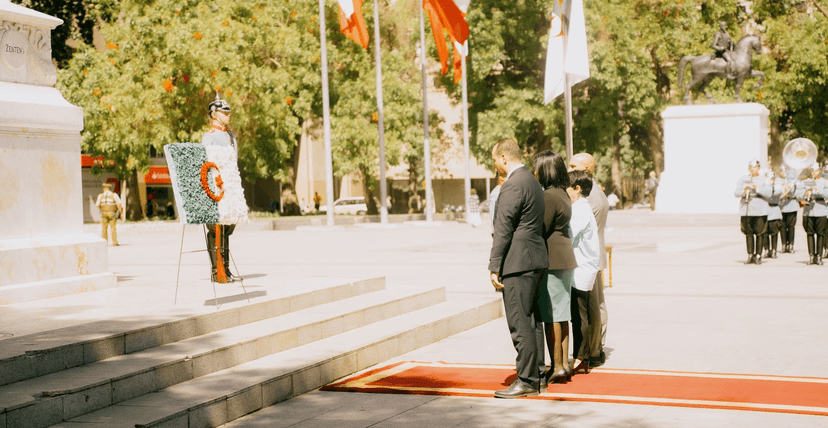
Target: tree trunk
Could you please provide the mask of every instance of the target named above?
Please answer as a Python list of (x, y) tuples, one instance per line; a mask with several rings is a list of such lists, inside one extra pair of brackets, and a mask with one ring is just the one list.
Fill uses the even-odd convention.
[(303, 140), (307, 140), (310, 131), (310, 127), (312, 122), (308, 119), (303, 119), (301, 125), (302, 129), (302, 133), (296, 137), (296, 143), (291, 151), (291, 155), (288, 162), (287, 169), (287, 181), (290, 185), (292, 189), (296, 189), (297, 174), (301, 157), (301, 144)]
[(365, 196), (365, 200), (369, 216), (370, 215), (377, 215), (379, 214), (377, 205), (374, 199), (372, 181), (373, 183), (373, 177), (368, 174), (367, 167), (359, 167), (362, 174), (363, 192)]
[(770, 128), (769, 132), (770, 136), (770, 143), (768, 148), (769, 164), (775, 171), (783, 162), (782, 153), (783, 155), (784, 144), (782, 140), (781, 131), (778, 118), (772, 118), (770, 121)]
[[(653, 164), (653, 167), (657, 177), (660, 177), (661, 172), (664, 170), (664, 151), (663, 134), (659, 117), (656, 114), (647, 125), (647, 138), (650, 146)], [(646, 172), (645, 176), (649, 174)]]
[(618, 131), (613, 138), (612, 152), (611, 175), (612, 186), (616, 193), (621, 193), (620, 197), (623, 205), (626, 202), (628, 194), (622, 185), (621, 158), (621, 146), (620, 139), (621, 135)]
[(122, 180), (123, 196), (123, 202), (125, 206), (125, 216), (127, 220), (135, 221), (139, 221), (143, 219), (143, 214), (138, 191), (138, 170), (132, 170), (126, 178)]

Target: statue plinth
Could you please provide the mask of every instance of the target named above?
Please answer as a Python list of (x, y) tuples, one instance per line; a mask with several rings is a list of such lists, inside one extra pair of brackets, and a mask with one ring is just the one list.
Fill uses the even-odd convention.
[(83, 206), (80, 161), (80, 132), (83, 128), (83, 110), (70, 104), (55, 87), (56, 71), (51, 59), (51, 30), (63, 22), (59, 19), (0, 0), (0, 190), (0, 293), (0, 304), (7, 304), (106, 288), (116, 286), (116, 278), (108, 269), (107, 243), (99, 236), (83, 233)]
[(747, 174), (747, 164), (752, 159), (758, 159), (764, 169), (767, 165), (767, 149), (769, 141), (768, 124), (769, 109), (758, 103), (732, 104), (677, 106), (668, 107), (662, 114), (664, 122), (664, 151), (665, 167), (661, 176), (656, 198), (656, 211), (662, 213), (738, 213), (739, 201), (733, 194), (738, 177)]

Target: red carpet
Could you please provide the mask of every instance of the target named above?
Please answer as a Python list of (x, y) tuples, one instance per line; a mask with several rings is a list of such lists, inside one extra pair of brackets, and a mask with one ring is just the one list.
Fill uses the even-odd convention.
[[(550, 385), (548, 392), (529, 399), (602, 402), (743, 410), (821, 415), (828, 415), (828, 379), (820, 378), (659, 371), (597, 368), (587, 375), (576, 375), (570, 383)], [(321, 390), (436, 395), (492, 397), (494, 391), (507, 387), (515, 378), (514, 366), (408, 362), (389, 365), (344, 379), (326, 386)]]

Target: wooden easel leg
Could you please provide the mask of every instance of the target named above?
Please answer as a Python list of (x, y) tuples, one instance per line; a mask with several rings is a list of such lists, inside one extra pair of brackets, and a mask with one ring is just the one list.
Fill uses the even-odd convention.
[(177, 304), (177, 294), (179, 285), (180, 273), (180, 268), (183, 251), (183, 246), (184, 236), (186, 227), (185, 223), (182, 227), (182, 232), (178, 264), (177, 276), (176, 281), (176, 288), (175, 292), (174, 305)]
[(248, 303), (251, 303), (245, 287), (244, 285), (243, 278), (239, 271), (234, 258), (231, 252), (228, 247), (228, 255), (233, 264), (233, 266), (238, 276), (239, 280), (241, 283), (243, 290), (248, 301)]

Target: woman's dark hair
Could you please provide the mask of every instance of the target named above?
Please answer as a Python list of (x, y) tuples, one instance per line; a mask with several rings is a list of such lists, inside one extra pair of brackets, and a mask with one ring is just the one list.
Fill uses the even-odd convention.
[(571, 183), (569, 187), (575, 188), (576, 186), (580, 186), (580, 193), (585, 197), (589, 196), (593, 187), (593, 179), (592, 174), (586, 171), (580, 170), (573, 170), (568, 173), (570, 183)]
[(540, 183), (544, 189), (555, 188), (566, 189), (569, 185), (570, 180), (567, 171), (565, 163), (562, 157), (558, 154), (550, 150), (542, 151), (534, 156), (534, 169)]

